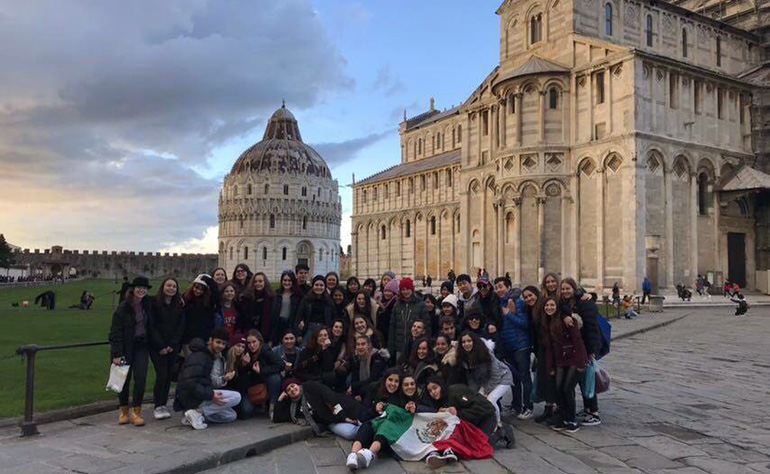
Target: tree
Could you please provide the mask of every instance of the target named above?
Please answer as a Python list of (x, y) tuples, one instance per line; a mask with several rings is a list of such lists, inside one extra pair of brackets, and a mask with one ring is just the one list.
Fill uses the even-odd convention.
[(14, 262), (13, 254), (10, 246), (6, 241), (3, 234), (0, 234), (0, 268), (9, 268)]

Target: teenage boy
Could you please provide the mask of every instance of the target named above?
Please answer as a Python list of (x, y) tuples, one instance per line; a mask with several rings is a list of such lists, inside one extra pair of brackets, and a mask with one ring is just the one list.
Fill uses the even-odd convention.
[(447, 337), (451, 341), (457, 341), (457, 331), (454, 317), (450, 315), (448, 316), (444, 315), (440, 320), (441, 328), (441, 334)]
[(305, 264), (298, 264), (295, 268), (295, 273), (297, 277), (299, 290), (301, 291), (303, 297), (307, 295), (311, 291), (311, 286), (308, 281), (309, 271), (309, 266)]
[(459, 320), (464, 320), (464, 313), (466, 308), (474, 304), (478, 304), (477, 298), (478, 289), (472, 285), (471, 279), (468, 274), (462, 274), (458, 276), (456, 281), (460, 294), (458, 298), (458, 308)]
[(179, 403), (184, 411), (182, 424), (191, 426), (198, 431), (207, 428), (207, 423), (229, 423), (235, 421), (237, 417), (234, 407), (240, 403), (241, 397), (239, 392), (220, 389), (235, 376), (235, 372), (225, 373), (225, 360), (222, 353), (226, 348), (229, 337), (227, 332), (221, 327), (213, 330), (206, 345), (201, 338), (193, 339), (189, 345), (191, 353), (187, 358), (180, 373), (177, 385), (177, 395)]
[(403, 278), (399, 283), (399, 291), (400, 297), (393, 307), (391, 315), (388, 340), (388, 350), (392, 358), (391, 360), (394, 365), (398, 361), (404, 356), (404, 349), (414, 321), (419, 320), (423, 321), (426, 333), (430, 333), (430, 318), (423, 301), (415, 297), (413, 280), (409, 278)]

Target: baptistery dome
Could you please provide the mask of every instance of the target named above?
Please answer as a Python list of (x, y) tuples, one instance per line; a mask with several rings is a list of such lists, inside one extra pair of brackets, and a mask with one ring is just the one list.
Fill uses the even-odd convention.
[(311, 274), (322, 274), (339, 269), (341, 206), (337, 184), (323, 158), (311, 147), (303, 142), (297, 120), (284, 105), (273, 113), (269, 120), (262, 140), (242, 153), (225, 178), (219, 201), (219, 263), (230, 273), (238, 263), (246, 263), (255, 272), (263, 271), (273, 281), (286, 269), (292, 269), (299, 263), (306, 263), (311, 269)]

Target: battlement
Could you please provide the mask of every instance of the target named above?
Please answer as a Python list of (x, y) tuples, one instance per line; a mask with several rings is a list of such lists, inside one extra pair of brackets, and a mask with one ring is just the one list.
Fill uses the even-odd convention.
[(95, 250), (74, 250), (66, 249), (56, 252), (51, 249), (43, 249), (42, 254), (40, 249), (34, 249), (24, 248), (11, 249), (13, 253), (20, 254), (29, 254), (50, 255), (59, 253), (65, 255), (109, 255), (118, 256), (141, 257), (161, 257), (184, 258), (202, 258), (217, 257), (217, 254), (181, 253), (144, 252), (126, 251), (109, 251), (105, 250), (101, 251)]

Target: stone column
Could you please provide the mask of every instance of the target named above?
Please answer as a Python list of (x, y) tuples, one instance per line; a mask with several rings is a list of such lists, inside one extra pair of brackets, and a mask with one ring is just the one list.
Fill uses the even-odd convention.
[(486, 183), (482, 183), (482, 198), (481, 215), (480, 234), (481, 240), (480, 244), (481, 250), (481, 264), (483, 268), (487, 264), (486, 259), (486, 241), (487, 243), (486, 226), (487, 207), (488, 203), (487, 196), (488, 189)]
[(522, 144), (522, 119), (521, 121), (522, 113), (521, 109), (522, 105), (522, 93), (518, 93), (514, 95), (516, 123), (515, 124), (515, 146), (519, 148)]
[[(607, 117), (607, 135), (611, 135), (613, 132), (613, 98), (612, 83), (611, 79), (612, 75), (612, 68), (609, 67), (605, 69), (605, 89), (606, 95)], [(618, 9), (622, 12), (622, 8)], [(622, 21), (618, 23), (622, 25)]]
[(571, 200), (566, 194), (564, 190), (562, 190), (561, 215), (561, 233), (560, 237), (561, 249), (561, 272), (563, 275), (574, 274), (569, 267), (569, 259), (568, 254), (570, 250), (570, 243), (568, 238), (566, 229), (570, 228), (569, 227), (568, 219), (569, 221), (568, 206)]
[(691, 260), (691, 273), (690, 278), (692, 281), (687, 284), (694, 284), (694, 280), (698, 274), (698, 233), (697, 229), (698, 217), (698, 193), (697, 174), (694, 172), (690, 174), (690, 188), (691, 193), (690, 206), (690, 238)]
[(508, 109), (507, 104), (507, 99), (504, 98), (499, 101), (499, 105), (500, 103), (498, 118), (499, 116), (499, 125), (500, 141), (499, 148), (506, 149), (506, 118)]
[(521, 227), (520, 223), (521, 213), (521, 198), (513, 198), (514, 219), (513, 236), (512, 235), (514, 259), (515, 260), (514, 273), (514, 283), (521, 284), (521, 246), (520, 242), (521, 234)]
[[(359, 247), (358, 236), (358, 231), (353, 231), (355, 232), (351, 232), (351, 240), (354, 246), (353, 251), (351, 257), (351, 270), (353, 275), (359, 275), (358, 264)], [(353, 222), (353, 229), (357, 228), (357, 224)], [(257, 248), (255, 248), (255, 253), (257, 252)]]
[(433, 275), (434, 279), (439, 280), (439, 276), (441, 275), (442, 249), (442, 224), (443, 220), (440, 213), (437, 220), (437, 244), (438, 256), (435, 275)]
[(544, 90), (539, 92), (540, 97), (539, 98), (538, 121), (539, 121), (538, 134), (538, 142), (543, 143), (545, 139), (545, 119), (546, 97), (546, 91)]
[(719, 230), (720, 218), (720, 211), (719, 196), (717, 192), (713, 192), (713, 211), (714, 215), (713, 222), (713, 237), (715, 261), (715, 272), (723, 271), (721, 256), (720, 234)]
[(597, 229), (597, 253), (596, 258), (598, 286), (599, 291), (604, 288), (604, 219), (605, 221), (604, 206), (605, 198), (604, 183), (606, 171), (602, 165), (597, 170), (598, 187), (597, 192), (597, 199), (599, 208), (597, 214), (597, 219), (596, 223)]
[(583, 224), (580, 220), (579, 211), (580, 195), (579, 172), (571, 177), (572, 185), (572, 204), (571, 208), (572, 212), (571, 232), (571, 236), (573, 244), (571, 256), (572, 273), (577, 281), (580, 281), (580, 259), (582, 258), (580, 252), (580, 238), (579, 227)]
[(423, 275), (428, 275), (428, 250), (431, 236), (430, 227), (430, 220), (426, 215), (425, 224), (425, 234), (424, 251), (423, 260), (424, 264), (423, 271)]
[(463, 267), (455, 273), (465, 273), (469, 271), (471, 259), (470, 253), (471, 249), (470, 238), (470, 224), (468, 216), (470, 208), (470, 198), (471, 194), (469, 190), (466, 190), (460, 193), (461, 197), (461, 203), (464, 203), (464, 210), (461, 206), (460, 223), (460, 240), (463, 250), (460, 257), (464, 256)]
[(673, 235), (673, 203), (672, 205), (673, 196), (672, 183), (673, 171), (667, 169), (664, 175), (665, 191), (665, 217), (666, 221), (665, 236), (665, 256), (666, 278), (665, 285), (659, 285), (670, 288), (674, 288), (674, 258)]
[(493, 152), (497, 149), (498, 137), (498, 129), (497, 125), (498, 119), (497, 107), (493, 105), (489, 109), (489, 126), (490, 130), (489, 133), (490, 144), (489, 149), (490, 157), (490, 161), (493, 160)]
[(540, 282), (544, 278), (545, 272), (544, 266), (545, 262), (545, 209), (546, 201), (544, 196), (539, 196), (536, 198), (538, 213), (538, 256), (537, 261), (538, 275), (538, 279)]
[(505, 266), (504, 250), (505, 234), (505, 218), (504, 199), (500, 198), (497, 202), (497, 210), (498, 218), (497, 225), (498, 229), (497, 236), (497, 275), (501, 276), (505, 274), (504, 268)]
[(455, 245), (456, 247), (455, 237), (460, 229), (456, 228), (457, 224), (455, 220), (454, 214), (452, 214), (451, 219), (452, 224), (451, 227), (452, 231), (451, 232), (451, 248), (450, 252), (451, 258), (450, 268), (455, 268), (455, 261), (456, 255), (455, 257), (456, 250)]

